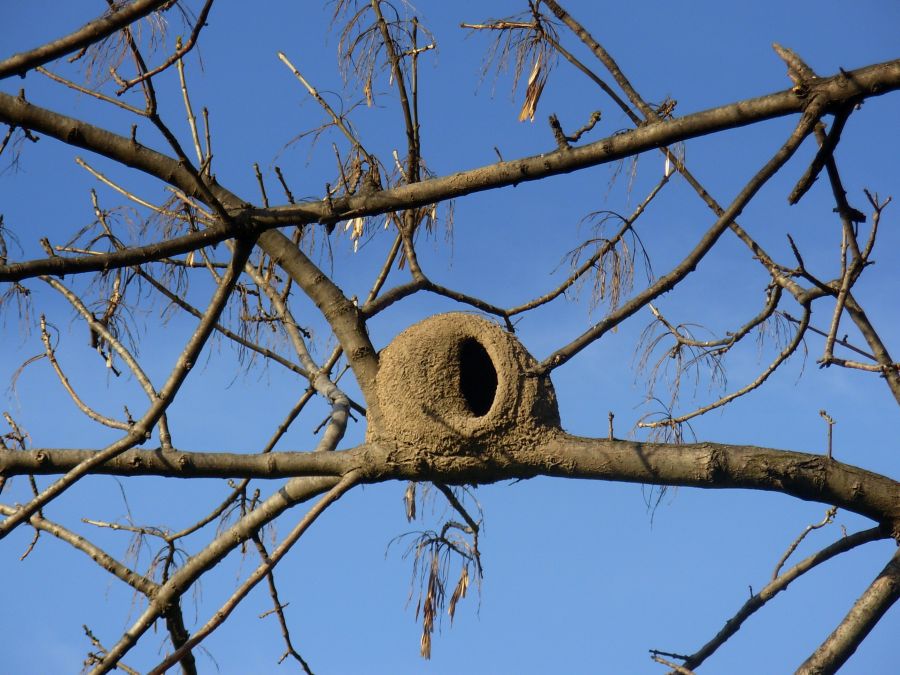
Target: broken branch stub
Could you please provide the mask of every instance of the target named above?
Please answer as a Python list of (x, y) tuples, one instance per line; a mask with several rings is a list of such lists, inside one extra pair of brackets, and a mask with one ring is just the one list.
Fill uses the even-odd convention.
[(380, 411), (377, 418), (370, 420), (366, 441), (387, 443), (415, 451), (445, 455), (471, 455), (537, 447), (561, 430), (556, 396), (549, 378), (528, 375), (538, 364), (515, 336), (494, 323), (478, 316), (462, 313), (449, 313), (430, 317), (404, 330), (381, 353), (376, 385)]

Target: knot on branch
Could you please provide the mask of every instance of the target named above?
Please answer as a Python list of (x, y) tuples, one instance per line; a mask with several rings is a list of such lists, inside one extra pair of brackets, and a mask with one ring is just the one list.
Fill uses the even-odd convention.
[(538, 364), (515, 336), (491, 321), (470, 314), (450, 313), (431, 317), (404, 330), (381, 353), (376, 388), (380, 411), (377, 418), (370, 420), (367, 439), (434, 455), (470, 455), (536, 447), (561, 428), (553, 385), (547, 377), (525, 377)]

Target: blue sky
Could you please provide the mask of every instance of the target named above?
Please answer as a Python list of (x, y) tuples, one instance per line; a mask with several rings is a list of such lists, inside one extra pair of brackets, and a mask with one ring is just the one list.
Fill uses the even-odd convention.
[[(664, 673), (646, 656), (649, 648), (689, 654), (710, 639), (753, 590), (765, 584), (782, 552), (807, 524), (821, 520), (827, 507), (769, 493), (672, 489), (653, 511), (649, 489), (634, 485), (540, 479), (481, 487), (474, 493), (484, 512), (484, 585), (460, 605), (453, 626), (445, 617), (429, 663), (419, 658), (414, 596), (407, 605), (411, 565), (391, 539), (414, 528), (434, 526), (444, 514), (440, 502), (423, 523), (405, 523), (401, 483), (358, 488), (329, 510), (277, 569), (295, 644), (317, 673)], [(703, 1), (688, 3), (566, 3), (567, 7), (610, 52), (648, 101), (676, 98), (680, 115), (789, 87), (784, 65), (770, 48), (773, 41), (792, 48), (822, 75), (896, 58), (900, 5), (889, 2), (722, 3)], [(258, 199), (252, 163), (264, 170), (272, 201), (279, 200), (272, 166), (280, 166), (297, 196), (318, 197), (334, 171), (331, 138), (287, 145), (297, 135), (324, 122), (321, 112), (275, 55), (282, 50), (335, 105), (356, 100), (341, 84), (327, 6), (273, 1), (250, 11), (242, 3), (217, 4), (187, 69), (194, 109), (210, 108), (217, 179), (235, 193)], [(436, 281), (501, 305), (517, 304), (554, 286), (565, 274), (564, 256), (590, 233), (581, 218), (599, 208), (630, 212), (663, 173), (660, 155), (641, 156), (633, 184), (607, 166), (457, 200), (451, 242), (441, 233), (419, 246), (423, 265)], [(519, 12), (524, 3), (418, 2), (415, 13), (436, 36), (438, 48), (420, 60), (423, 150), (428, 169), (440, 175), (493, 162), (495, 145), (508, 160), (554, 147), (545, 119), (553, 111), (567, 128), (578, 128), (596, 108), (604, 117), (588, 141), (628, 128), (628, 122), (582, 75), (560, 62), (543, 94), (535, 123), (516, 122), (523, 88), (510, 95), (510, 74), (479, 76), (490, 38), (466, 33), (458, 25)], [(815, 367), (822, 344), (810, 341), (806, 365), (796, 356), (761, 391), (694, 422), (697, 438), (821, 453), (826, 438), (820, 408), (835, 417), (835, 454), (842, 460), (894, 477), (900, 473), (896, 432), (897, 408), (884, 384), (872, 375)], [(111, 645), (139, 612), (128, 591), (47, 535), (27, 560), (18, 562), (32, 535), (23, 529), (3, 541), (0, 574), (7, 581), (0, 626), (9, 673), (74, 672), (89, 648), (81, 623)], [(804, 577), (754, 617), (704, 668), (705, 673), (790, 672), (821, 642), (887, 561), (895, 544), (881, 541), (851, 552)], [(305, 386), (274, 367), (245, 371), (230, 346), (216, 344), (190, 378), (170, 416), (176, 445), (183, 449), (257, 451)], [(17, 168), (0, 156), (0, 213), (21, 244), (21, 258), (40, 256), (39, 238), (60, 242), (93, 219), (88, 190), (94, 188), (107, 209), (123, 200), (73, 163), (78, 155), (147, 198), (160, 198), (159, 184), (47, 139), (25, 148)], [(607, 411), (615, 411), (617, 435), (624, 436), (649, 408), (634, 353), (649, 316), (641, 313), (553, 374), (565, 429), (588, 436), (605, 436)], [(113, 521), (130, 513), (136, 522), (179, 528), (199, 518), (227, 493), (221, 481), (184, 482), (100, 477), (84, 481), (49, 508), (47, 514), (124, 556), (128, 536), (89, 528), (79, 517)], [(14, 390), (5, 387), (24, 359), (42, 350), (38, 332), (25, 330), (7, 309), (0, 353), (2, 404), (31, 434), (35, 447), (98, 447), (116, 437), (80, 417), (44, 362), (27, 367)], [(798, 206), (787, 207), (786, 196), (815, 151), (808, 143), (743, 214), (741, 223), (780, 260), (791, 263), (785, 232), (794, 236), (812, 270), (834, 275), (840, 230), (824, 180)], [(726, 237), (692, 277), (657, 304), (666, 316), (721, 332), (735, 328), (758, 310), (767, 279), (738, 243)], [(899, 95), (870, 100), (850, 118), (837, 156), (851, 202), (863, 209), (862, 187), (900, 198)], [(687, 143), (687, 163), (718, 201), (727, 203), (784, 140), (794, 121), (779, 120)], [(270, 601), (260, 586), (198, 656), (202, 672), (243, 673), (271, 672), (283, 649), (274, 618), (258, 619)], [(110, 414), (141, 407), (141, 392), (129, 378), (104, 377), (83, 327), (60, 300), (33, 281), (35, 304), (59, 330), (61, 359), (92, 402)], [(658, 275), (678, 261), (713, 220), (684, 182), (675, 179), (643, 218), (640, 233)], [(69, 31), (103, 8), (103, 3), (12, 2), (0, 5), (4, 57)], [(897, 215), (886, 210), (876, 260), (856, 290), (889, 346), (900, 338), (896, 309)], [(522, 341), (537, 358), (544, 357), (582, 332), (605, 308), (590, 310), (586, 293), (553, 304), (516, 325)], [(355, 255), (346, 237), (335, 233), (325, 264), (347, 294), (365, 295), (390, 243), (376, 218), (375, 234)], [(6, 93), (25, 85), (29, 101), (129, 134), (131, 118), (33, 75), (0, 83)], [(404, 144), (402, 125), (386, 73), (376, 80), (377, 107), (358, 107), (352, 118), (367, 146), (385, 158)], [(177, 316), (162, 326), (157, 308), (139, 318), (142, 362), (158, 380), (168, 372), (194, 322)], [(233, 554), (214, 570), (185, 608), (186, 619), (203, 624), (256, 562)], [(873, 632), (843, 672), (887, 673), (895, 657), (900, 618), (896, 607)], [(394, 306), (369, 324), (377, 348), (418, 318), (459, 307), (429, 295)], [(728, 362), (728, 391), (754, 379), (774, 352), (769, 344), (736, 353)], [(164, 117), (188, 144), (177, 80), (167, 73), (157, 83)], [(795, 555), (803, 556), (869, 523), (843, 511), (835, 524), (812, 534)], [(314, 404), (279, 447), (308, 450), (326, 408)], [(125, 662), (143, 671), (157, 663), (163, 635), (149, 633)], [(718, 395), (703, 378), (682, 402), (684, 412)], [(16, 478), (3, 502), (27, 499), (27, 481)], [(309, 306), (298, 301), (297, 314), (324, 335)], [(199, 282), (190, 289), (191, 299), (204, 304), (210, 288)], [(284, 534), (302, 515), (298, 510), (277, 521)], [(352, 424), (344, 447), (360, 442), (364, 429)], [(566, 35), (566, 44), (586, 60), (591, 57)], [(325, 357), (332, 346), (322, 338), (315, 355)], [(162, 148), (162, 141), (143, 131), (143, 142)], [(823, 304), (817, 325), (824, 328), (830, 315)]]

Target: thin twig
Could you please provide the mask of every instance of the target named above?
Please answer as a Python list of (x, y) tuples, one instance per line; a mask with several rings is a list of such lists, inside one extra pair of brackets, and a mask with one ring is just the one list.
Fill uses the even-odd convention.
[(124, 93), (129, 89), (140, 83), (147, 82), (151, 78), (167, 69), (173, 64), (182, 59), (186, 54), (192, 50), (195, 45), (200, 32), (206, 24), (206, 20), (213, 4), (214, 0), (207, 0), (198, 15), (197, 19), (188, 40), (183, 46), (179, 45), (174, 53), (165, 60), (160, 66), (142, 73), (136, 77), (121, 84), (120, 88), (117, 92), (118, 96)]

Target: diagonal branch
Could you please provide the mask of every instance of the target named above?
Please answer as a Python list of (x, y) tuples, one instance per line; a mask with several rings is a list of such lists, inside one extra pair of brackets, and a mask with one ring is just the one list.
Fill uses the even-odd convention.
[(119, 440), (76, 466), (5, 520), (0, 523), (0, 539), (6, 536), (9, 532), (67, 489), (97, 466), (146, 440), (154, 426), (172, 402), (207, 341), (240, 276), (241, 270), (253, 247), (252, 242), (241, 242), (220, 285), (216, 289), (207, 311), (179, 357), (168, 379), (142, 418), (134, 424), (130, 432)]
[(822, 644), (796, 671), (798, 675), (820, 675), (837, 672), (858, 647), (881, 618), (900, 597), (900, 549), (898, 549), (878, 576), (853, 606), (841, 623)]
[(75, 32), (31, 50), (14, 55), (0, 62), (0, 80), (14, 75), (24, 76), (28, 70), (95, 43), (114, 33), (127, 25), (169, 5), (173, 4), (171, 0), (136, 0), (131, 3), (106, 15), (87, 23)]
[(668, 416), (664, 419), (651, 422), (638, 422), (638, 427), (645, 428), (657, 428), (663, 426), (680, 425), (696, 417), (728, 404), (732, 401), (749, 393), (760, 387), (784, 362), (794, 354), (803, 341), (810, 317), (810, 309), (805, 306), (803, 317), (799, 322), (794, 336), (791, 340), (769, 365), (751, 382), (744, 386), (690, 412), (674, 417)]
[(209, 569), (243, 543), (249, 540), (255, 532), (289, 508), (335, 488), (341, 481), (334, 478), (293, 478), (272, 494), (268, 499), (229, 528), (175, 572), (159, 589), (152, 601), (131, 627), (125, 632), (115, 646), (111, 648), (92, 674), (96, 675), (109, 672), (166, 610), (168, 606), (178, 598)]
[(745, 621), (779, 593), (787, 589), (790, 583), (813, 568), (842, 553), (864, 544), (882, 539), (888, 536), (881, 528), (876, 527), (842, 538), (805, 559), (775, 578), (750, 598), (745, 603), (715, 636), (701, 648), (684, 661), (683, 666), (692, 669), (696, 669), (740, 629)]
[(148, 673), (148, 675), (161, 675), (191, 649), (198, 644), (223, 623), (234, 609), (261, 580), (269, 575), (275, 566), (294, 545), (325, 509), (356, 485), (360, 478), (360, 473), (352, 472), (346, 475), (338, 482), (313, 506), (280, 544), (268, 555), (263, 557), (263, 561), (204, 626), (200, 629), (182, 646), (170, 655), (161, 663)]
[(566, 10), (553, 0), (543, 0), (544, 4), (586, 45), (608, 70), (622, 90), (633, 104), (637, 107), (647, 120), (653, 120), (657, 118), (656, 111), (647, 104), (640, 96), (609, 53), (592, 37), (585, 27), (572, 17)]
[(214, 0), (207, 0), (198, 15), (191, 33), (187, 42), (183, 45), (179, 41), (175, 52), (171, 55), (159, 66), (151, 70), (142, 73), (136, 77), (122, 84), (117, 93), (119, 95), (138, 84), (143, 82), (162, 72), (178, 61), (192, 49), (195, 45), (200, 32), (206, 24), (207, 19)]
[(565, 363), (578, 353), (657, 297), (670, 290), (693, 271), (765, 183), (787, 162), (814, 127), (823, 111), (824, 103), (819, 99), (813, 99), (792, 134), (771, 159), (749, 181), (728, 208), (724, 211), (691, 251), (676, 267), (621, 306), (567, 345), (557, 350), (541, 363), (538, 370), (544, 374)]
[(863, 309), (857, 302), (852, 292), (848, 292), (845, 304), (847, 311), (866, 341), (880, 368), (886, 382), (896, 400), (900, 403), (900, 374), (889, 351)]
[[(29, 518), (29, 524), (37, 530), (44, 531), (69, 544), (86, 555), (103, 568), (139, 592), (148, 597), (152, 596), (158, 587), (152, 580), (136, 572), (118, 561), (92, 542), (66, 528), (35, 513)], [(14, 514), (15, 508), (0, 504), (0, 514), (8, 516)]]

